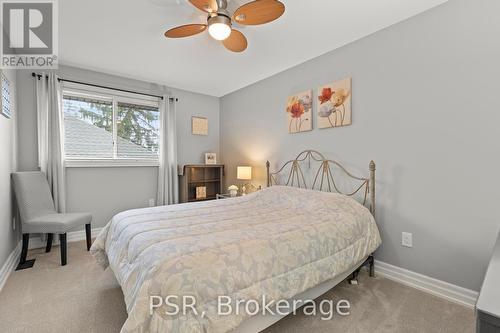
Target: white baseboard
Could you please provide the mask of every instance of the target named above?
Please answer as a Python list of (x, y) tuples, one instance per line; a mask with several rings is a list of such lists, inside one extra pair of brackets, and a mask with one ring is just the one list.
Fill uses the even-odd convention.
[[(18, 265), (21, 252), (22, 244), (21, 240), (17, 245), (15, 249), (10, 254), (6, 261), (0, 269), (0, 291), (1, 291), (7, 280), (10, 275)], [(74, 242), (79, 241), (87, 239), (86, 238), (85, 230), (76, 231), (67, 233), (67, 242)], [(46, 246), (46, 243), (39, 237), (34, 238), (30, 238), (29, 245), (29, 249), (42, 248)], [(96, 237), (102, 228), (93, 228), (91, 232), (92, 238)], [(54, 239), (54, 245), (59, 244), (59, 240), (56, 236)]]
[(478, 297), (478, 292), (461, 287), (411, 271), (376, 260), (375, 263), (375, 273), (386, 278), (431, 294), (468, 307), (474, 308)]
[(15, 248), (11, 253), (4, 264), (3, 265), (0, 270), (0, 291), (1, 291), (7, 280), (10, 274), (16, 267), (18, 263), (21, 251), (21, 242), (19, 242)]
[[(73, 242), (85, 240), (86, 238), (85, 230), (78, 230), (80, 231), (67, 232), (67, 242)], [(28, 248), (31, 249), (44, 248), (47, 242), (40, 237), (30, 238)], [(102, 227), (98, 228), (92, 228), (91, 233), (93, 239), (99, 234), (102, 229)], [(59, 239), (57, 235), (54, 234), (53, 245), (59, 245)]]

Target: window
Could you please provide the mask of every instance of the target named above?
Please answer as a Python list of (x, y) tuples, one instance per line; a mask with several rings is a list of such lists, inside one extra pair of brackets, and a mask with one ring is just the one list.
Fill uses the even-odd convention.
[(146, 100), (105, 94), (97, 95), (68, 90), (63, 92), (63, 105), (65, 136), (65, 155), (67, 160), (91, 161), (102, 160), (109, 162), (130, 161), (157, 161), (159, 153), (160, 114), (158, 105), (158, 101)]
[(1, 112), (5, 117), (10, 118), (11, 118), (11, 111), (10, 90), (10, 83), (4, 73), (1, 73), (1, 80), (0, 84), (1, 88)]
[(159, 113), (158, 108), (141, 105), (117, 102), (117, 154), (119, 158), (137, 158), (141, 159), (154, 158), (158, 158), (159, 148)]
[(65, 154), (67, 158), (109, 159), (114, 157), (113, 150), (113, 105), (112, 100), (105, 100), (93, 99), (68, 95), (63, 95), (64, 126), (65, 134)]

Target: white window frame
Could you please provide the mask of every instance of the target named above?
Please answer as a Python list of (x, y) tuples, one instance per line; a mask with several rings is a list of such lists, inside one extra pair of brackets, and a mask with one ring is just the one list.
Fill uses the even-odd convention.
[[(118, 102), (156, 107), (161, 111), (159, 107), (160, 103), (159, 99), (155, 97), (118, 91), (110, 89), (93, 87), (82, 84), (63, 82), (62, 89), (62, 96), (66, 95), (91, 98), (112, 102), (113, 108), (113, 155), (117, 156), (117, 106)], [(84, 158), (66, 157), (66, 150), (64, 154), (65, 167), (83, 168), (92, 167), (159, 167), (159, 159), (136, 159), (114, 158), (101, 159), (97, 158)]]

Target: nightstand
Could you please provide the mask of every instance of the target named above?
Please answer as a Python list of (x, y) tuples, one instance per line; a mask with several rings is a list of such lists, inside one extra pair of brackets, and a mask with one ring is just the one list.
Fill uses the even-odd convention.
[(232, 198), (239, 197), (242, 195), (238, 195), (234, 197), (231, 197), (230, 194), (216, 194), (216, 198), (217, 200), (219, 199), (223, 199)]
[[(241, 197), (242, 196), (240, 191), (239, 190), (237, 196), (231, 197), (229, 193), (219, 194), (216, 195), (216, 199), (223, 199), (230, 198)], [(246, 195), (253, 193), (262, 189), (262, 186), (254, 187), (256, 186), (250, 185), (252, 186), (252, 190), (251, 192), (247, 192)]]

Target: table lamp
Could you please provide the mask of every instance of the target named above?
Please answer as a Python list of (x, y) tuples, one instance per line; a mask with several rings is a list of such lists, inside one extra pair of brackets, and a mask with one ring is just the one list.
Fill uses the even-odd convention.
[[(251, 180), (252, 176), (252, 167), (248, 166), (237, 166), (237, 179), (240, 180)], [(244, 195), (246, 194), (246, 189), (245, 184), (241, 186), (241, 194)]]

